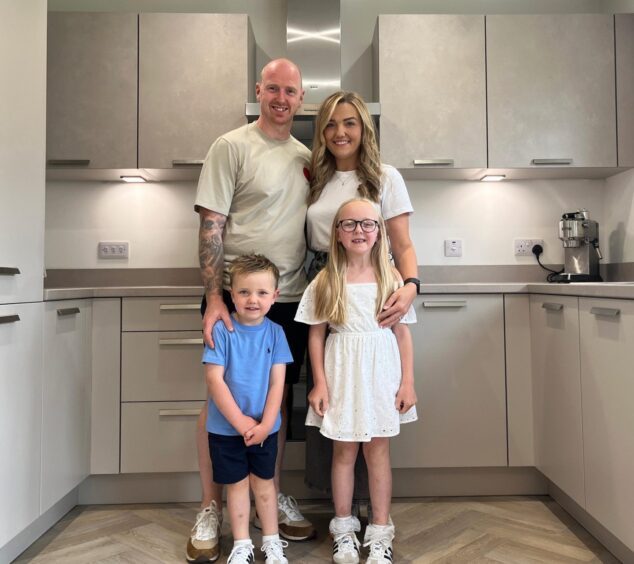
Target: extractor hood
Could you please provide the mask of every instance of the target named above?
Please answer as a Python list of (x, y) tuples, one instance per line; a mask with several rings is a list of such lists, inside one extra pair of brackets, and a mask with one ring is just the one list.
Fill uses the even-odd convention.
[[(303, 85), (305, 91), (304, 102), (300, 111), (296, 114), (293, 135), (304, 142), (312, 139), (312, 128), (303, 122), (312, 122), (322, 101), (334, 92), (341, 90), (341, 43), (340, 0), (287, 0), (287, 57), (298, 65), (302, 71)], [(259, 103), (247, 103), (245, 108), (248, 121), (254, 121), (259, 115)], [(368, 109), (375, 119), (380, 115), (380, 103), (368, 103)]]

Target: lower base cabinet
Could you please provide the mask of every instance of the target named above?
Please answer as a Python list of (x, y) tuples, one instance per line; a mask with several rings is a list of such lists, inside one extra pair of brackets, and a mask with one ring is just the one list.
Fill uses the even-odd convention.
[(0, 548), (34, 521), (40, 514), (40, 484), (42, 421), (42, 314), (43, 303), (27, 304), (1, 305), (0, 310), (0, 443), (2, 450), (0, 465)]
[(634, 301), (579, 298), (581, 374), (583, 405), (584, 464), (585, 474), (586, 510), (604, 526), (632, 550), (634, 550), (634, 354)]
[(418, 421), (401, 426), (400, 435), (391, 441), (391, 457), (394, 468), (486, 467), (507, 466), (506, 404), (504, 350), (504, 308), (502, 295), (431, 295), (419, 296), (414, 302), (418, 323), (410, 326), (413, 339)]
[(530, 315), (533, 379), (533, 398), (535, 429), (535, 466), (549, 479), (581, 506), (585, 507), (581, 392), (579, 357), (579, 332), (578, 297), (531, 295), (530, 300)]

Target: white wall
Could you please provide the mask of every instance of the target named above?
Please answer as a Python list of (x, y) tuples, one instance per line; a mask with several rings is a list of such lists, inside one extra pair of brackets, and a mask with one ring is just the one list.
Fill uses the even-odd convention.
[(604, 207), (604, 224), (601, 228), (605, 261), (609, 263), (634, 262), (634, 170), (630, 170), (608, 178), (606, 184)]
[[(513, 238), (540, 238), (545, 240), (544, 263), (563, 263), (563, 250), (557, 236), (557, 223), (562, 213), (585, 207), (600, 224), (603, 220), (603, 180), (548, 180), (492, 183), (449, 181), (408, 181), (408, 188), (415, 210), (411, 230), (420, 263), (428, 265), (496, 265), (533, 264), (533, 257), (514, 257)], [(47, 189), (46, 224), (46, 268), (157, 268), (196, 267), (198, 217), (193, 210), (195, 182), (129, 185), (122, 183), (49, 182)], [(97, 242), (101, 241), (129, 241), (131, 255), (127, 261), (97, 259)], [(443, 240), (451, 238), (463, 238), (463, 258), (447, 258), (443, 256)], [(630, 201), (634, 186), (633, 179), (630, 188)]]

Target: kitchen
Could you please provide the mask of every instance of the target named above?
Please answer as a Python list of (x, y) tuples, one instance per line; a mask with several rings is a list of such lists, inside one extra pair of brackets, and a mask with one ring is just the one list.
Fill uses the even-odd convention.
[[(1, 315), (18, 315), (29, 329), (16, 341), (15, 324), (2, 325), (2, 445), (12, 455), (0, 468), (2, 496), (22, 513), (2, 515), (0, 558), (12, 559), (75, 504), (192, 501), (199, 496), (193, 467), (188, 473), (140, 474), (134, 454), (139, 442), (119, 432), (131, 403), (157, 401), (118, 387), (118, 364), (133, 334), (170, 330), (174, 339), (199, 337), (189, 319), (163, 327), (146, 322), (135, 327), (137, 307), (166, 292), (142, 290), (70, 293), (62, 288), (176, 286), (168, 304), (189, 303), (198, 294), (196, 241), (198, 220), (192, 209), (196, 183), (191, 170), (178, 170), (167, 180), (132, 185), (66, 174), (49, 168), (45, 185), (46, 12), (71, 11), (248, 13), (255, 40), (254, 67), (285, 53), (286, 2), (85, 2), (54, 0), (46, 2), (10, 2), (3, 20), (2, 66), (4, 107), (0, 115), (7, 135), (2, 144), (2, 268), (20, 267), (20, 275), (0, 276)], [(403, 478), (418, 469), (425, 478), (400, 482), (414, 488), (395, 491), (395, 496), (498, 494), (551, 494), (624, 562), (632, 556), (632, 514), (611, 515), (611, 509), (632, 506), (633, 493), (626, 474), (610, 475), (612, 483), (625, 485), (616, 492), (599, 488), (595, 516), (589, 513), (591, 473), (606, 469), (584, 466), (581, 421), (583, 412), (583, 432), (600, 429), (598, 415), (578, 392), (578, 411), (565, 421), (580, 428), (558, 438), (566, 445), (574, 444), (572, 477), (551, 474), (547, 485), (541, 473), (550, 471), (538, 460), (552, 445), (540, 445), (538, 438), (548, 420), (538, 415), (553, 406), (538, 404), (549, 373), (575, 373), (579, 389), (587, 367), (615, 366), (614, 352), (603, 348), (592, 357), (593, 334), (584, 316), (608, 298), (618, 300), (619, 320), (629, 323), (628, 308), (634, 293), (625, 285), (561, 287), (544, 286), (545, 274), (531, 257), (515, 257), (513, 241), (520, 238), (544, 240), (544, 264), (562, 265), (564, 253), (555, 228), (562, 213), (585, 207), (600, 224), (605, 280), (633, 280), (631, 234), (634, 154), (619, 137), (617, 161), (538, 173), (516, 165), (505, 170), (508, 178), (498, 183), (468, 181), (450, 169), (404, 170), (415, 213), (411, 228), (425, 284), (423, 300), (457, 301), (456, 310), (476, 315), (464, 322), (434, 306), (423, 313), (438, 330), (436, 335), (424, 334), (417, 364), (431, 370), (432, 357), (444, 359), (446, 365), (432, 365), (438, 374), (447, 374), (446, 387), (424, 382), (420, 388), (447, 398), (464, 417), (446, 440), (457, 440), (464, 450), (457, 454), (432, 443), (434, 436), (423, 426), (428, 453), (406, 447), (414, 437), (403, 436)], [(50, 413), (42, 409), (42, 378), (34, 388), (4, 381), (9, 374), (40, 374), (36, 351), (46, 342), (46, 313), (87, 306), (92, 315), (92, 356), (80, 361), (92, 366), (92, 407), (76, 416), (86, 418), (92, 436), (74, 430), (73, 439), (90, 452), (89, 471), (80, 460), (82, 485), (59, 498), (40, 499), (40, 461), (56, 454), (40, 439), (48, 417), (55, 423), (64, 399), (54, 395)], [(377, 15), (397, 12), (480, 16), (484, 28), (484, 14), (603, 14), (634, 12), (632, 2), (341, 2), (343, 86), (360, 92), (369, 101), (380, 101), (384, 121), (392, 92), (400, 92), (403, 69), (384, 87), (384, 76), (374, 72), (373, 37)], [(302, 449), (299, 442), (289, 458), (289, 480), (298, 498), (311, 498), (301, 484)], [(96, 252), (99, 241), (129, 241), (128, 259), (99, 259)], [(564, 336), (554, 332), (553, 312), (541, 306), (558, 300), (562, 292), (568, 331)], [(612, 440), (622, 439), (621, 451), (630, 454), (615, 466), (632, 470), (632, 438), (610, 426)], [(612, 139), (632, 129), (631, 105), (619, 106)], [(452, 375), (471, 363), (473, 382), (452, 396)], [(462, 257), (445, 257), (444, 240), (461, 240)], [(15, 445), (16, 429), (29, 431), (19, 444), (42, 444), (42, 455)], [(382, 147), (385, 162), (397, 163), (398, 139)], [(431, 487), (434, 468), (456, 469), (442, 473), (443, 487)], [(603, 527), (617, 539), (611, 541), (588, 523), (604, 518)], [(631, 429), (632, 417), (615, 410), (621, 418), (610, 421)], [(463, 146), (472, 149), (471, 128), (463, 125)], [(616, 69), (617, 87), (627, 85), (625, 67)], [(186, 396), (173, 398), (181, 409), (195, 409)], [(54, 358), (55, 344), (43, 348), (43, 358)], [(477, 429), (485, 441), (466, 436), (465, 429)], [(480, 349), (493, 352), (487, 360), (472, 355)], [(114, 365), (117, 382), (102, 376)], [(3, 23), (20, 15), (22, 27)], [(471, 174), (484, 166), (455, 167)], [(598, 329), (613, 336), (613, 322)], [(483, 380), (494, 393), (477, 392)], [(569, 388), (549, 390), (568, 398)], [(480, 330), (459, 332), (464, 323)], [(602, 437), (594, 436), (592, 446), (601, 447)], [(495, 163), (493, 146), (489, 146), (489, 163)], [(378, 79), (380, 96), (375, 96), (373, 81)], [(487, 79), (494, 77), (495, 68), (487, 67)], [(469, 486), (477, 475), (483, 484)], [(413, 100), (422, 92), (413, 87)], [(479, 115), (481, 131), (485, 113)]]

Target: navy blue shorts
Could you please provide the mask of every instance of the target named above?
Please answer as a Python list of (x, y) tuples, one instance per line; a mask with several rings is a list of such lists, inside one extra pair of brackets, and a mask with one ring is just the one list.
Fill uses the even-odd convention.
[(213, 476), (213, 482), (221, 484), (233, 484), (241, 481), (251, 473), (262, 479), (273, 479), (277, 454), (277, 432), (270, 435), (263, 443), (246, 447), (243, 436), (230, 436), (208, 433), (209, 447), (212, 462)]

